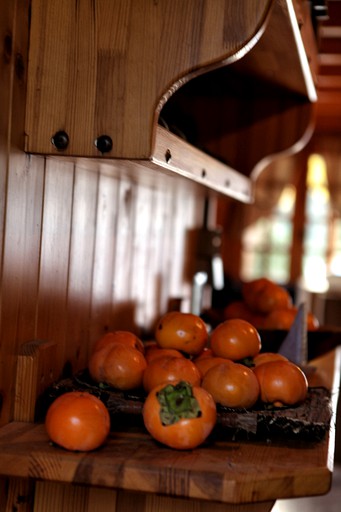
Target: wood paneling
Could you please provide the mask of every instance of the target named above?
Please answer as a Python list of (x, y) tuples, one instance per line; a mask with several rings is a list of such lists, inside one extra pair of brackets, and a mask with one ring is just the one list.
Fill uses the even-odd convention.
[(188, 229), (200, 226), (205, 192), (186, 180), (165, 175), (161, 180), (157, 172), (142, 173), (139, 164), (120, 162), (107, 164), (82, 160), (74, 162), (62, 158), (27, 155), (20, 150), (24, 133), (25, 71), (29, 1), (18, 0), (10, 3), (1, 1), (0, 32), (3, 44), (0, 62), (0, 245), (1, 291), (0, 332), (0, 424), (6, 424), (13, 416), (15, 373), (17, 358), (23, 343), (36, 339), (56, 344), (51, 373), (56, 378), (64, 371), (75, 371), (86, 366), (89, 351), (97, 337), (108, 330), (123, 328), (142, 334), (151, 330), (159, 315), (167, 309), (169, 297), (176, 296), (189, 303), (190, 279), (184, 270), (188, 258), (194, 257), (194, 251), (185, 254)]
[[(36, 252), (30, 238), (36, 239), (36, 234), (39, 229), (39, 203), (33, 208), (40, 186), (38, 174), (35, 170), (29, 172), (31, 159), (18, 149), (23, 143), (25, 103), (26, 73), (28, 29), (27, 23), (28, 11), (28, 1), (18, 0), (10, 3), (2, 2), (0, 28), (2, 46), (0, 96), (1, 117), (0, 126), (0, 178), (1, 274), (0, 363), (0, 390), (2, 406), (6, 419), (10, 416), (13, 405), (12, 397), (14, 388), (14, 378), (17, 347), (24, 329), (29, 339), (34, 333), (34, 309), (30, 300), (36, 296), (33, 275), (35, 271)], [(17, 320), (21, 310), (23, 314), (20, 329)], [(27, 269), (27, 261), (32, 262), (31, 273)]]
[(199, 195), (189, 195), (176, 180), (170, 180), (170, 187), (149, 186), (93, 172), (69, 162), (27, 156), (25, 169), (10, 170), (8, 181), (6, 219), (3, 246), (1, 353), (3, 367), (0, 376), (3, 400), (1, 421), (6, 422), (10, 419), (16, 357), (20, 344), (33, 338), (56, 342), (55, 376), (59, 375), (67, 363), (69, 372), (86, 366), (89, 349), (96, 338), (104, 332), (116, 328), (129, 329), (142, 334), (152, 328), (158, 316), (166, 310), (169, 296), (176, 296), (188, 301), (190, 292), (189, 280), (184, 281), (185, 261), (194, 254), (186, 254), (187, 229), (200, 225), (203, 197)]

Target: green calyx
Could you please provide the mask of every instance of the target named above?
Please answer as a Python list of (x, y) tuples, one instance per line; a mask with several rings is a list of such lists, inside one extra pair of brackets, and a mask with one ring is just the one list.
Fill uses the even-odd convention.
[(251, 368), (255, 366), (253, 359), (253, 357), (247, 357), (243, 359), (238, 361), (238, 363), (243, 364), (243, 365), (248, 367)]
[(191, 385), (185, 381), (181, 381), (174, 385), (168, 384), (157, 393), (157, 398), (160, 404), (160, 415), (161, 421), (164, 426), (171, 425), (182, 419), (189, 419), (196, 418), (201, 416), (201, 410), (198, 402), (194, 396)]

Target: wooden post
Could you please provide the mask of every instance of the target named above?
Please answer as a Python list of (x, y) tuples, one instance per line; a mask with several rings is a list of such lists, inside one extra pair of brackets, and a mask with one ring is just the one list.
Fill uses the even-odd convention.
[[(55, 356), (55, 344), (51, 342), (47, 342), (38, 340), (34, 340), (22, 345), (18, 356), (17, 363), (15, 392), (13, 417), (14, 421), (34, 421), (35, 415), (35, 409), (38, 396), (50, 385), (55, 378), (53, 367)], [(34, 504), (35, 483), (32, 479), (10, 478), (8, 483), (7, 502), (5, 512), (32, 512)]]

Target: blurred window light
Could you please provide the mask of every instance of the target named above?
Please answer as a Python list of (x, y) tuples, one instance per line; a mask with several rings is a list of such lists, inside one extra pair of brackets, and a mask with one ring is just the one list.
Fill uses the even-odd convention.
[(328, 187), (327, 170), (325, 159), (321, 155), (315, 154), (311, 154), (308, 159), (307, 179), (306, 180), (308, 188), (315, 188)]
[(309, 291), (313, 293), (323, 293), (327, 291), (329, 287), (329, 284), (327, 278), (327, 269), (326, 262), (324, 257), (316, 256), (306, 256), (304, 259), (304, 268), (303, 272), (304, 286), (305, 290)]
[(281, 193), (276, 209), (278, 213), (282, 213), (287, 215), (293, 212), (295, 202), (296, 198), (296, 189), (297, 188), (292, 185), (289, 185), (285, 186)]
[(330, 274), (336, 276), (341, 276), (341, 251), (340, 253), (336, 253), (332, 258), (330, 264)]

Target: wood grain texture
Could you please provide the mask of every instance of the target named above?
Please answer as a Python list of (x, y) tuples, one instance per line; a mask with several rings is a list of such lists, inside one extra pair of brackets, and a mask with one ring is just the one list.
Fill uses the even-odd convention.
[(65, 154), (89, 156), (100, 156), (93, 142), (99, 136), (105, 134), (111, 136), (114, 145), (110, 156), (121, 158), (149, 158), (151, 151), (158, 106), (192, 75), (200, 73), (208, 67), (217, 67), (248, 43), (261, 31), (269, 11), (271, 0), (263, 0), (255, 5), (253, 1), (229, 2), (218, 0), (212, 3), (205, 0), (198, 4), (195, 0), (184, 2), (177, 0), (159, 2), (126, 0), (112, 2), (108, 0), (79, 2), (66, 0), (61, 2), (49, 1), (33, 0), (27, 114), (27, 151), (42, 153), (57, 153), (49, 140), (57, 130), (66, 130), (71, 140)]
[(33, 502), (35, 482), (31, 480), (24, 478), (10, 478), (7, 484), (6, 489), (3, 494), (3, 498), (7, 498), (7, 502), (1, 510), (5, 512), (32, 512), (34, 503)]
[[(250, 0), (239, 2), (201, 2), (199, 8), (196, 2), (135, 2), (101, 0), (93, 7), (90, 1), (81, 4), (68, 2), (57, 12), (52, 1), (35, 0), (32, 5), (32, 23), (27, 111), (27, 150), (34, 153), (73, 155), (108, 158), (138, 159), (147, 166), (154, 161), (156, 168), (179, 173), (227, 195), (250, 201), (251, 196), (246, 183), (234, 190), (235, 178), (225, 163), (248, 177), (258, 164), (263, 168), (266, 160), (287, 151), (297, 151), (309, 140), (313, 120), (311, 103), (316, 97), (313, 80), (291, 1), (263, 0), (256, 5)], [(187, 139), (206, 157), (211, 153), (217, 161), (208, 158), (200, 163), (195, 152), (185, 147), (170, 162), (163, 157), (173, 143), (172, 136), (167, 144), (157, 125), (159, 116), (171, 127), (189, 137), (181, 123), (193, 124), (195, 134)], [(68, 147), (60, 151), (51, 144), (52, 135), (60, 130), (66, 131), (70, 139)], [(93, 142), (103, 134), (111, 136), (114, 145), (108, 153), (100, 153)], [(187, 84), (190, 92), (183, 99), (188, 109), (176, 111)], [(309, 20), (298, 12), (305, 33), (309, 31)], [(310, 56), (314, 51), (310, 38), (305, 37)], [(266, 84), (271, 89), (263, 95), (262, 89)], [(194, 156), (197, 162), (188, 165)]]
[[(188, 229), (201, 225), (204, 192), (188, 183), (152, 172), (141, 172), (142, 167), (135, 162), (117, 162), (115, 166), (84, 160), (73, 162), (61, 159), (26, 155), (7, 147), (7, 142), (1, 146), (1, 157), (7, 163), (0, 169), (0, 178), (4, 186), (0, 192), (2, 247), (0, 376), (1, 402), (1, 425), (13, 418), (16, 361), (21, 345), (32, 339), (43, 339), (56, 344), (56, 353), (51, 370), (55, 378), (59, 378), (63, 370), (76, 371), (86, 365), (89, 351), (96, 338), (108, 330), (121, 327), (139, 333), (143, 330), (150, 331), (159, 315), (166, 311), (170, 294), (188, 301), (190, 292), (189, 277), (183, 286), (185, 260), (194, 258), (194, 252), (184, 254)], [(184, 201), (183, 209), (174, 216), (174, 203)], [(1, 82), (0, 89), (5, 91), (9, 84)], [(1, 140), (11, 135), (4, 130)], [(147, 264), (153, 260), (152, 268)]]
[(73, 193), (73, 165), (66, 162), (55, 163), (52, 167), (50, 162), (46, 160), (44, 195), (43, 194), (44, 205), (42, 223), (38, 289), (36, 337), (57, 343), (55, 367), (57, 375), (61, 373), (64, 363), (64, 352), (67, 323), (68, 288), (71, 221)]
[[(34, 335), (34, 315), (36, 291), (36, 274), (37, 248), (30, 244), (30, 239), (35, 242), (39, 236), (40, 217), (39, 198), (41, 183), (36, 172), (28, 173), (28, 159), (18, 150), (23, 147), (28, 27), (27, 23), (29, 2), (25, 0), (18, 0), (11, 2), (1, 2), (0, 37), (2, 44), (0, 64), (0, 171), (0, 220), (1, 268), (0, 353), (1, 423), (8, 420), (13, 413), (14, 376), (16, 363), (15, 354), (22, 340), (22, 335)], [(32, 483), (26, 479), (2, 479), (0, 485), (0, 509), (5, 512), (13, 510), (20, 512), (28, 512), (32, 510)], [(27, 275), (24, 262), (27, 257), (32, 262), (31, 273)], [(24, 311), (20, 327), (15, 324), (20, 311)], [(29, 211), (36, 198), (36, 208)], [(13, 193), (13, 202), (8, 200)], [(8, 236), (9, 229), (12, 234)]]
[(319, 495), (328, 492), (331, 483), (332, 467), (329, 460), (328, 440), (320, 443), (282, 444), (221, 442), (204, 446), (193, 451), (180, 453), (160, 446), (144, 432), (117, 432), (113, 431), (106, 445), (96, 453), (82, 454), (66, 452), (50, 445), (43, 425), (36, 425), (14, 422), (1, 429), (0, 436), (1, 455), (0, 460), (0, 473), (6, 475), (124, 489), (134, 491), (148, 492), (233, 503), (255, 502), (311, 495)]
[(74, 174), (71, 222), (68, 281), (67, 289), (66, 335), (63, 359), (65, 363), (68, 362), (73, 369), (80, 368), (89, 357), (89, 347), (94, 333), (89, 329), (89, 318), (91, 318), (91, 308), (95, 302), (92, 298), (94, 266), (94, 252), (96, 233), (96, 216), (97, 210), (99, 174), (90, 171), (85, 167), (76, 165)]
[[(39, 250), (33, 243), (39, 237), (40, 213), (39, 195), (41, 190), (41, 180), (39, 174), (39, 158), (36, 159), (37, 163), (36, 171), (28, 172), (30, 158), (21, 152), (24, 121), (28, 27), (26, 21), (28, 14), (28, 1), (15, 1), (3, 7), (0, 25), (2, 45), (1, 74), (1, 111), (5, 114), (1, 116), (0, 133), (0, 176), (1, 190), (0, 195), (1, 273), (0, 352), (0, 386), (2, 398), (1, 417), (7, 422), (13, 411), (14, 376), (17, 350), (22, 340), (23, 331), (26, 331), (27, 339), (34, 337), (34, 305), (37, 289), (35, 280)], [(19, 312), (24, 310), (21, 327), (16, 324)], [(31, 263), (31, 273), (27, 273), (25, 262), (28, 258)], [(36, 208), (30, 209), (36, 198)]]
[(66, 512), (118, 512), (116, 504), (117, 492), (113, 490), (87, 487), (66, 485), (50, 482), (37, 482), (34, 503), (34, 512), (57, 512), (61, 511)]
[[(203, 192), (190, 193), (190, 187), (183, 187), (181, 181), (152, 174), (147, 179), (132, 162), (129, 171), (131, 178), (125, 177), (125, 165), (116, 166), (117, 174), (108, 171), (103, 167), (94, 171), (86, 161), (77, 163), (25, 156), (22, 167), (13, 164), (6, 180), (8, 184), (3, 196), (6, 206), (6, 215), (3, 219), (4, 229), (1, 291), (2, 295), (1, 389), (3, 396), (1, 413), (4, 424), (11, 417), (13, 404), (16, 358), (21, 345), (31, 339), (42, 339), (56, 343), (56, 355), (53, 366), (53, 374), (57, 379), (64, 368), (76, 371), (86, 365), (89, 351), (95, 340), (107, 330), (125, 328), (139, 333), (152, 328), (158, 316), (167, 309), (170, 294), (189, 300), (190, 285), (182, 282), (185, 259), (194, 257), (194, 250), (190, 255), (183, 252), (187, 237), (187, 230), (201, 224)], [(174, 203), (184, 203), (175, 216)]]
[(126, 511), (147, 512), (268, 512), (272, 509), (273, 503), (269, 502), (257, 504), (237, 505), (222, 504), (215, 502), (207, 502), (200, 500), (192, 500), (132, 492), (104, 489), (75, 485), (71, 486), (63, 484), (47, 482), (37, 482), (35, 506), (34, 512), (58, 512), (62, 510), (66, 512), (118, 512), (122, 510)]
[[(63, 450), (50, 444), (43, 424), (13, 422), (0, 429), (0, 474), (18, 477), (26, 477), (45, 480), (167, 495), (173, 497), (188, 497), (201, 500), (210, 500), (233, 504), (255, 503), (284, 498), (323, 494), (329, 491), (333, 466), (333, 425), (328, 436), (320, 442), (294, 441), (287, 439), (283, 442), (237, 442), (211, 438), (202, 446), (190, 451), (178, 451), (166, 448), (153, 440), (143, 428), (128, 428), (114, 425), (107, 443), (100, 449), (90, 453), (76, 453)], [(340, 376), (340, 364), (341, 350), (339, 348), (311, 362), (315, 382), (329, 386), (335, 399), (333, 406), (335, 414)]]
[(13, 418), (17, 421), (35, 421), (36, 403), (37, 399), (46, 388), (47, 386), (51, 385), (55, 378), (53, 371), (54, 367), (55, 351), (55, 344), (52, 342), (47, 342), (36, 340), (22, 345), (17, 360), (16, 377)]

